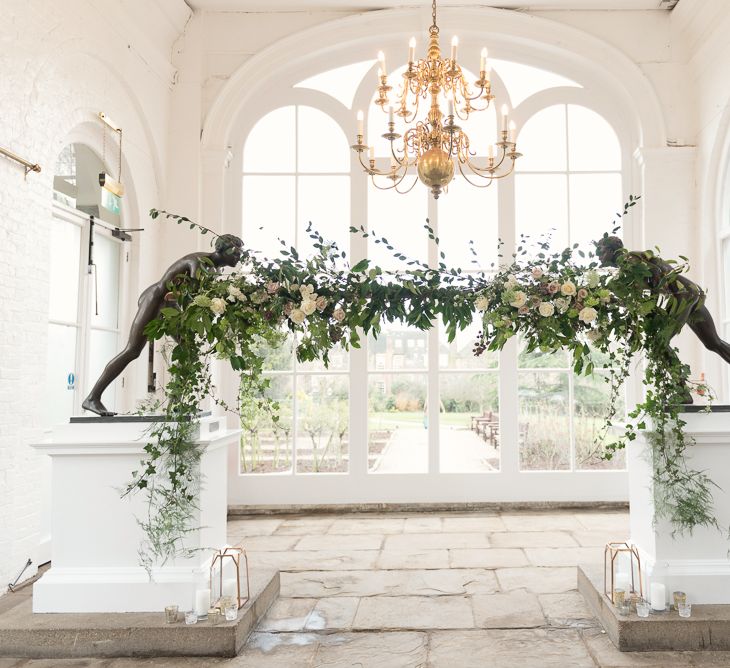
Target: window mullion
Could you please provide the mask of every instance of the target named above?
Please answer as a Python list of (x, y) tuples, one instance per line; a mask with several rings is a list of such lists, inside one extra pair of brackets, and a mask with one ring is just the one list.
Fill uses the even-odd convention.
[[(428, 333), (427, 354), (428, 360), (427, 391), (426, 397), (427, 403), (428, 429), (427, 433), (428, 451), (428, 470), (430, 474), (438, 474), (440, 467), (440, 416), (439, 363), (439, 325), (437, 321)], [(439, 233), (438, 214), (438, 202), (430, 195), (429, 191), (424, 189), (424, 196), (428, 198), (428, 214), (430, 226), (434, 231), (434, 236), (438, 237)], [(428, 248), (428, 263), (431, 268), (436, 268), (439, 262), (438, 247), (435, 240), (429, 239)]]

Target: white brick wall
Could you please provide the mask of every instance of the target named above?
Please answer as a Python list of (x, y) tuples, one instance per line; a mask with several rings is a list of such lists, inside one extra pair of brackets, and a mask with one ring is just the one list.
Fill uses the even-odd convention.
[[(150, 46), (149, 40), (129, 27), (139, 17), (118, 15), (124, 9), (144, 14), (150, 4), (141, 0), (123, 3), (92, 0), (65, 0), (61, 3), (38, 0), (4, 0), (0, 25), (0, 144), (41, 165), (43, 171), (24, 178), (21, 166), (0, 157), (0, 593), (30, 556), (36, 563), (38, 549), (41, 499), (48, 483), (45, 465), (28, 445), (42, 437), (47, 335), (49, 250), (47, 240), (51, 212), (53, 169), (57, 155), (68, 141), (82, 139), (99, 151), (101, 134), (95, 114), (103, 110), (124, 127), (124, 150), (135, 195), (124, 202), (131, 215), (125, 221), (135, 227), (139, 213), (161, 204), (173, 68), (163, 54), (170, 54), (171, 41)], [(133, 276), (132, 301), (136, 301), (137, 288), (160, 270), (148, 261), (156, 255), (156, 231), (150, 228), (140, 242), (139, 256), (148, 259)]]

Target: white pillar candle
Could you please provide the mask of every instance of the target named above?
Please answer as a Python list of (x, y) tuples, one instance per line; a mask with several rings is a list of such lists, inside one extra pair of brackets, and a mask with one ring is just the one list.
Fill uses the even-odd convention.
[(661, 611), (666, 609), (666, 589), (664, 584), (655, 582), (651, 583), (650, 592), (650, 596), (651, 608), (654, 610)]
[(359, 136), (364, 136), (364, 115), (362, 110), (357, 112), (357, 132)]
[(415, 37), (411, 37), (409, 41), (409, 51), (408, 62), (411, 63), (415, 61), (415, 53), (416, 41)]
[(486, 70), (487, 54), (488, 53), (486, 48), (482, 48), (481, 50), (480, 67), (480, 72), (485, 72)]
[(615, 583), (614, 585), (615, 589), (622, 589), (627, 593), (631, 590), (630, 575), (626, 572), (620, 571), (615, 574)]
[(224, 596), (237, 597), (238, 595), (237, 582), (236, 578), (226, 578), (223, 582), (222, 595)]
[(203, 616), (207, 615), (211, 601), (211, 589), (200, 589), (195, 591), (195, 605), (194, 610), (198, 616)]
[(451, 45), (451, 60), (456, 62), (458, 42), (460, 42), (459, 41), (457, 36), (453, 36), (452, 38)]

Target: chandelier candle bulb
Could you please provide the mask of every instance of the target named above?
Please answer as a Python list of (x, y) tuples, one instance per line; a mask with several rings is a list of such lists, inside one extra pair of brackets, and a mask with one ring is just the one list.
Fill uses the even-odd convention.
[(492, 144), (491, 143), (488, 147), (488, 157), (491, 163), (492, 160), (493, 162), (494, 156), (494, 148)]
[(364, 116), (363, 111), (357, 111), (357, 134), (360, 136), (364, 136)]
[(409, 41), (409, 53), (408, 60), (409, 64), (415, 62), (415, 53), (416, 41), (415, 37), (411, 37)]
[(378, 51), (378, 59), (380, 63), (380, 69), (379, 76), (387, 76), (386, 63), (385, 59), (385, 55), (383, 51)]
[(375, 158), (374, 146), (369, 146), (368, 150), (369, 158), (370, 161), (373, 162)]
[(509, 124), (509, 140), (512, 144), (516, 143), (516, 125), (514, 121), (510, 121)]
[(389, 123), (394, 123), (394, 109), (392, 105), (391, 104), (388, 108), (388, 113)]
[(452, 61), (456, 61), (457, 57), (457, 52), (458, 42), (459, 44), (458, 36), (454, 36), (452, 37), (451, 46), (451, 59)]
[(666, 588), (664, 584), (655, 582), (651, 584), (650, 591), (651, 608), (656, 611), (663, 611), (666, 607)]
[(487, 57), (487, 53), (488, 53), (486, 48), (482, 48), (481, 50), (480, 65), (480, 72), (486, 72)]
[(501, 124), (501, 128), (502, 132), (506, 132), (507, 128), (507, 124), (509, 109), (507, 105), (503, 104), (501, 109), (502, 119)]
[(447, 102), (447, 115), (451, 117), (455, 116), (454, 115), (454, 101), (450, 99)]

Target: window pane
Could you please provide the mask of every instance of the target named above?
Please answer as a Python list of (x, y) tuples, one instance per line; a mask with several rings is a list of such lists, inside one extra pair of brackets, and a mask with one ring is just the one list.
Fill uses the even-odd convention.
[[(473, 187), (458, 174), (448, 187), (448, 192), (438, 199), (438, 236), (440, 240), (440, 249), (446, 256), (443, 262), (449, 267), (459, 267), (465, 269), (481, 269), (491, 267), (498, 262), (498, 207), (496, 185), (484, 189)], [(474, 242), (473, 247), (477, 254), (476, 258), (470, 251), (470, 241)], [(478, 182), (477, 176), (473, 180)]]
[(375, 337), (370, 333), (368, 337), (368, 369), (372, 371), (380, 371), (422, 369), (426, 369), (428, 365), (427, 352), (427, 333), (397, 322), (389, 323), (385, 322), (380, 333)]
[(346, 472), (348, 468), (349, 420), (348, 377), (344, 375), (329, 375), (325, 376), (306, 375), (298, 377), (297, 385), (297, 472)]
[(516, 171), (565, 171), (567, 166), (566, 151), (566, 114), (564, 105), (557, 105), (543, 109), (530, 118), (522, 128), (518, 128), (518, 135), (517, 140), (518, 150), (524, 155), (516, 161)]
[(466, 472), (495, 471), (499, 470), (499, 432), (498, 377), (497, 373), (483, 373), (481, 374), (442, 374), (439, 379), (440, 395), (440, 426), (439, 437), (440, 459), (440, 470), (447, 473)]
[(581, 87), (574, 81), (549, 71), (523, 64), (495, 59), (490, 59), (493, 68), (504, 83), (509, 93), (512, 107), (516, 107), (528, 97), (542, 90), (549, 88), (566, 86), (571, 87)]
[(498, 364), (498, 353), (486, 351), (477, 357), (473, 351), (478, 336), (482, 329), (482, 321), (476, 317), (474, 321), (467, 329), (457, 331), (453, 341), (449, 343), (445, 327), (441, 321), (439, 325), (439, 368), (444, 369), (473, 369), (496, 368)]
[(285, 106), (277, 109), (265, 115), (254, 125), (245, 142), (243, 158), (243, 172), (295, 172), (295, 106)]
[(293, 381), (291, 375), (271, 376), (268, 394), (272, 400), (279, 403), (278, 421), (274, 422), (270, 413), (259, 406), (255, 398), (244, 398), (241, 405), (241, 426), (242, 430), (240, 452), (240, 473), (266, 473), (290, 471), (292, 458), (293, 420)]
[(77, 377), (76, 360), (76, 339), (77, 331), (76, 327), (48, 324), (48, 343), (46, 369), (46, 388), (44, 410), (44, 422), (46, 427), (65, 422), (73, 415), (74, 385), (69, 389), (69, 373)]
[[(89, 375), (84, 383), (87, 394), (103, 371), (107, 363), (120, 352), (119, 345), (119, 337), (118, 333), (91, 329), (90, 333), (89, 352)], [(116, 392), (117, 381), (114, 381), (106, 390), (102, 396), (102, 401), (109, 410), (115, 410)]]
[(515, 178), (515, 189), (516, 229), (517, 235), (524, 234), (528, 236), (530, 242), (538, 242), (546, 233), (551, 235), (550, 246), (553, 251), (563, 250), (568, 245), (567, 206), (567, 175), (547, 174), (536, 175), (518, 174)]
[[(388, 191), (379, 190), (368, 183), (368, 226), (379, 238), (385, 237), (395, 250), (405, 254), (410, 261), (414, 259), (423, 262), (427, 260), (427, 246), (428, 236), (424, 226), (426, 224), (428, 195), (424, 188), (417, 186), (407, 194), (400, 194), (392, 190)], [(405, 262), (393, 258), (393, 252), (381, 243), (377, 243), (371, 235), (368, 239), (368, 256), (374, 264), (386, 268), (408, 268)]]
[(315, 230), (324, 237), (326, 242), (335, 241), (339, 248), (345, 251), (349, 258), (350, 194), (350, 176), (303, 176), (299, 178), (298, 201), (298, 250), (305, 255), (310, 255), (316, 252), (313, 246), (314, 241), (306, 231), (307, 226), (311, 222)]
[(524, 340), (520, 336), (519, 346), (518, 367), (526, 369), (539, 368), (554, 368), (563, 369), (568, 367), (569, 359), (568, 352), (562, 349), (552, 353), (546, 353), (542, 352), (538, 349), (529, 353), (525, 352), (527, 347)]
[[(615, 434), (607, 433), (605, 441), (596, 443), (596, 437), (601, 433), (609, 405), (610, 385), (607, 381), (609, 374), (595, 373), (589, 376), (574, 376), (574, 416), (573, 420), (576, 468), (590, 470), (625, 469), (625, 450), (616, 451), (610, 461), (601, 458), (606, 445), (617, 440)], [(625, 413), (625, 408), (622, 394), (615, 421), (620, 422)]]
[(79, 274), (81, 231), (81, 227), (54, 218), (50, 227), (50, 246), (52, 250), (50, 254), (49, 279), (49, 319), (77, 323), (78, 312)]
[(370, 70), (374, 64), (374, 59), (355, 63), (323, 72), (306, 79), (294, 85), (294, 88), (307, 88), (319, 91), (329, 95), (341, 102), (345, 106), (351, 109), (355, 94), (364, 77)]
[(327, 367), (321, 359), (305, 362), (297, 362), (297, 370), (310, 372), (313, 371), (343, 371), (349, 369), (349, 352), (340, 345), (338, 345), (329, 350), (329, 362)]
[(370, 375), (368, 383), (369, 414), (368, 419), (368, 458), (370, 471), (380, 473), (426, 473), (428, 469), (428, 436), (426, 410), (427, 376), (403, 374), (401, 375)]
[(298, 146), (298, 172), (341, 172), (345, 173), (350, 171), (350, 149), (344, 133), (335, 120), (325, 113), (317, 109), (306, 106), (298, 106), (298, 124), (297, 128)]
[(108, 328), (118, 328), (119, 298), (120, 245), (108, 237), (97, 233), (94, 240), (94, 246), (96, 299), (95, 304), (92, 300), (91, 315), (91, 325)]
[(263, 358), (263, 370), (268, 371), (285, 371), (292, 370), (295, 356), (294, 349), (295, 340), (293, 333), (289, 333), (280, 345), (270, 346), (263, 339), (257, 338), (252, 348), (256, 351), (259, 358)]
[(248, 247), (261, 252), (266, 257), (277, 257), (282, 247), (278, 238), (283, 239), (288, 246), (295, 244), (295, 176), (244, 176), (243, 181), (243, 240)]
[(604, 118), (594, 111), (585, 107), (576, 105), (568, 105), (569, 167), (571, 171), (598, 170), (621, 170), (621, 149), (615, 132), (611, 126)]
[[(570, 244), (579, 243), (582, 251), (594, 250), (593, 242), (601, 238), (605, 231), (610, 234), (616, 220), (615, 214), (623, 209), (621, 190), (621, 174), (570, 174)], [(579, 259), (576, 254), (575, 259)]]
[(570, 468), (570, 438), (568, 388), (568, 372), (520, 372), (518, 376), (519, 438), (520, 470), (566, 470)]

